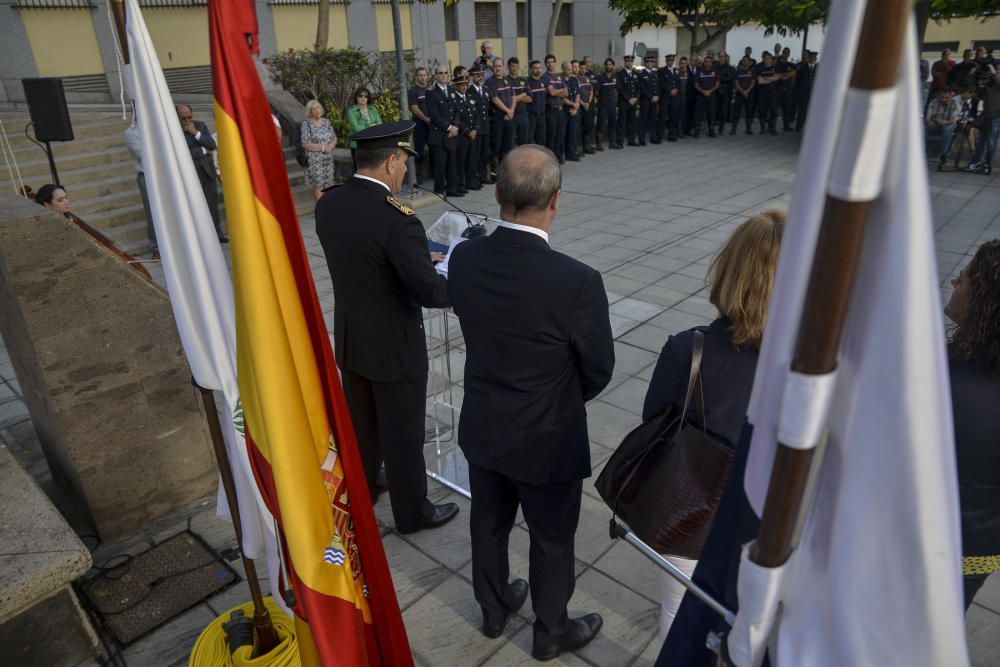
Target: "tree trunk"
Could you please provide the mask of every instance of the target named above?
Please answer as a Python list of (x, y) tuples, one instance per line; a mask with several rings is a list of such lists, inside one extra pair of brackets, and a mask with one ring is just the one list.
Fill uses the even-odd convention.
[(809, 24), (806, 25), (803, 31), (802, 52), (802, 61), (807, 61), (807, 49), (809, 30)]
[(918, 54), (922, 52), (923, 48), (923, 44), (930, 15), (932, 0), (918, 0), (915, 5), (914, 11), (915, 13), (917, 34)]
[[(546, 54), (554, 54), (554, 39), (558, 21), (559, 15), (565, 0), (554, 0), (552, 12), (548, 26), (546, 40)], [(561, 71), (558, 66), (557, 67), (557, 71)]]
[(318, 0), (318, 13), (316, 39), (314, 47), (316, 51), (320, 51), (324, 50), (328, 47), (329, 27), (329, 14), (330, 4), (329, 0)]

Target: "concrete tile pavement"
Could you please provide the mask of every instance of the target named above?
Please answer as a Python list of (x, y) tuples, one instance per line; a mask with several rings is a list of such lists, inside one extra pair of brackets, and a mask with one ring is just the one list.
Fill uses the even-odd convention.
[[(552, 229), (552, 246), (600, 269), (609, 295), (618, 361), (612, 384), (588, 406), (592, 459), (596, 473), (626, 432), (638, 423), (644, 391), (662, 345), (670, 334), (714, 318), (703, 281), (712, 255), (741, 221), (762, 209), (787, 207), (797, 167), (798, 135), (771, 137), (737, 135), (601, 153), (564, 167), (562, 207)], [(434, 501), (459, 502), (463, 515), (443, 529), (406, 536), (393, 532), (387, 499), (381, 499), (375, 511), (384, 524), (384, 542), (417, 662), (422, 665), (517, 665), (530, 663), (531, 613), (527, 604), (500, 640), (486, 640), (479, 632), (480, 614), (472, 596), (467, 499), (432, 480), (429, 484)], [(659, 650), (657, 570), (628, 545), (608, 540), (608, 510), (598, 498), (591, 479), (586, 481), (577, 542), (577, 591), (570, 605), (571, 613), (601, 611), (606, 625), (596, 643), (559, 660), (565, 665), (652, 665)], [(1000, 179), (953, 172), (931, 173), (938, 268), (944, 299), (951, 290), (949, 282), (984, 240), (1000, 237)], [(192, 628), (249, 596), (245, 582), (212, 598), (127, 650), (137, 664), (179, 664), (193, 641)], [(966, 617), (974, 666), (1000, 664), (1000, 577), (993, 576)], [(0, 351), (0, 434), (20, 448), (22, 460), (40, 469), (34, 437), (7, 355)], [(301, 227), (323, 310), (332, 326), (332, 285), (311, 217), (303, 217)], [(234, 546), (225, 524), (203, 509), (183, 520), (220, 550)], [(452, 387), (436, 382), (437, 390), (451, 389), (453, 405), (461, 405), (463, 344), (457, 323), (451, 318)], [(520, 522), (511, 537), (512, 576), (527, 577), (527, 534)], [(455, 201), (468, 212), (498, 215), (491, 187)], [(417, 211), (427, 227), (448, 208), (441, 202)], [(453, 439), (441, 449), (453, 458)], [(462, 474), (452, 458), (444, 467)]]

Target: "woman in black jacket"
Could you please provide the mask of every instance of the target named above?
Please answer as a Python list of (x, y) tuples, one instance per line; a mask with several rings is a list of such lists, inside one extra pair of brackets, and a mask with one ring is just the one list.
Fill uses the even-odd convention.
[(954, 290), (944, 312), (956, 325), (948, 343), (960, 500), (966, 610), (970, 606), (976, 593), (991, 573), (1000, 569), (1000, 409), (1000, 262), (1000, 238), (983, 244), (970, 262), (953, 282)]
[[(704, 333), (704, 350), (701, 372), (706, 428), (735, 448), (739, 442), (746, 416), (760, 344), (763, 333), (785, 220), (784, 212), (768, 211), (747, 220), (732, 235), (709, 267), (710, 302), (718, 309), (719, 317), (709, 325), (695, 328)], [(683, 406), (691, 364), (694, 328), (671, 336), (663, 347), (649, 385), (643, 408), (643, 419), (647, 420), (669, 406)], [(665, 574), (661, 577), (661, 634), (665, 638), (684, 593), (684, 587)], [(672, 556), (666, 556), (672, 563), (690, 576), (698, 561)], [(687, 418), (696, 420), (696, 408), (692, 404)]]

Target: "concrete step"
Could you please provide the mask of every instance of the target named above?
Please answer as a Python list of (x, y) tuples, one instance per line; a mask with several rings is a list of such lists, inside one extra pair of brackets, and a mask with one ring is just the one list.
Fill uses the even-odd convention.
[[(74, 137), (74, 142), (53, 142), (53, 146), (65, 145), (79, 141), (102, 137), (116, 137), (117, 141), (121, 143), (122, 133), (130, 124), (131, 120), (122, 120), (121, 116), (106, 118), (87, 118), (83, 120), (74, 120), (71, 113), (71, 121)], [(35, 145), (25, 136), (25, 127), (30, 121), (30, 117), (26, 113), (16, 118), (6, 119), (0, 118), (13, 149)]]
[[(106, 150), (102, 151), (68, 152), (61, 154), (55, 153), (55, 163), (61, 179), (64, 172), (89, 167), (100, 167), (117, 164), (124, 164), (134, 171), (130, 155), (125, 150)], [(22, 176), (26, 179), (37, 180), (43, 177), (47, 183), (49, 179), (49, 165), (47, 157), (41, 154), (38, 159), (18, 163)]]

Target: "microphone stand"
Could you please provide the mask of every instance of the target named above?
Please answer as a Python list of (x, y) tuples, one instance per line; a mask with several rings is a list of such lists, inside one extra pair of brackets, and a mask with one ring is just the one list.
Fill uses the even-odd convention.
[[(414, 184), (414, 188), (426, 191), (432, 194), (460, 213), (465, 217), (467, 224), (467, 228), (462, 232), (461, 237), (468, 239), (475, 238), (486, 234), (485, 224), (473, 222), (471, 215), (462, 209), (445, 197), (432, 190), (420, 185)], [(481, 216), (485, 221), (486, 216), (481, 214), (474, 214)]]

